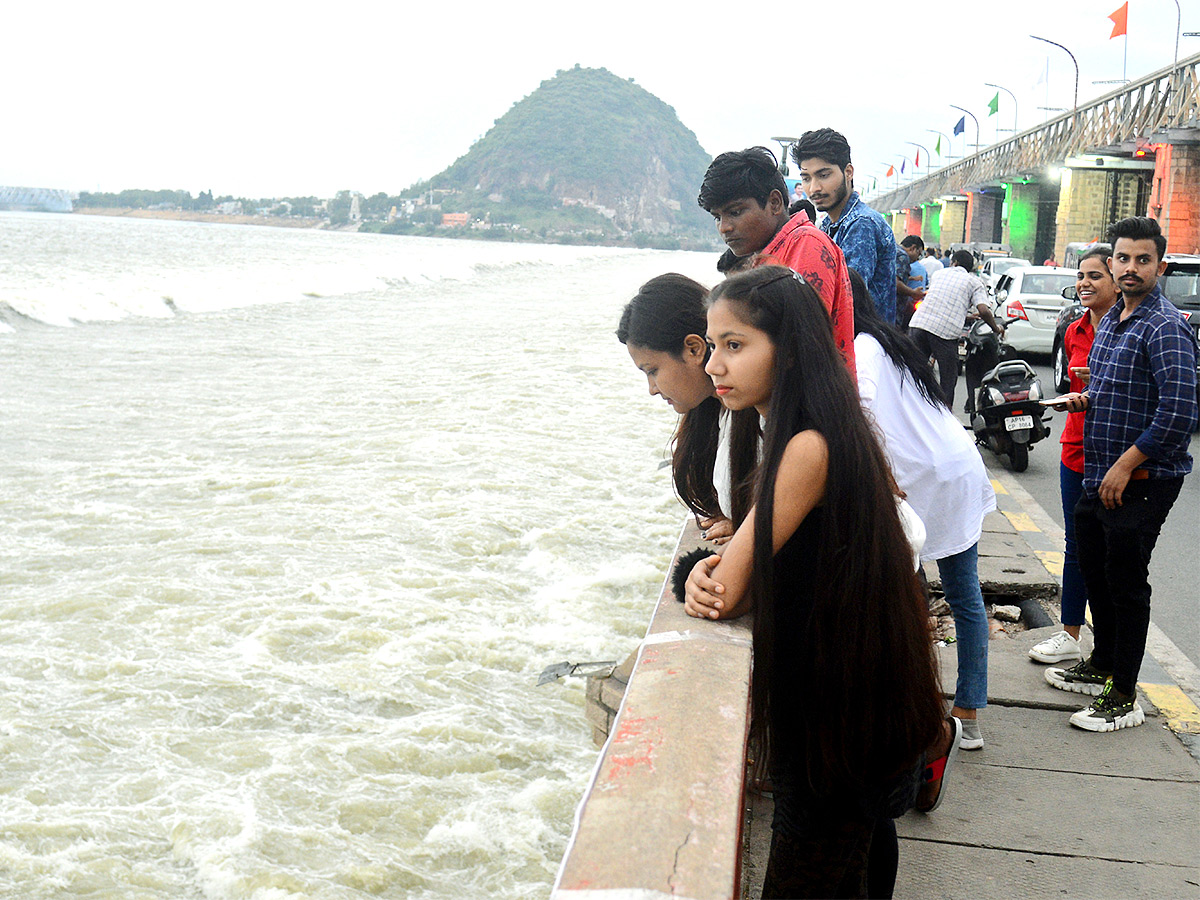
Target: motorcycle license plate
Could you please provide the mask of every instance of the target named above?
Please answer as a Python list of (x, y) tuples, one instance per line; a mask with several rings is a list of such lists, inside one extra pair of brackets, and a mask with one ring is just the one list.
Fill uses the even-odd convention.
[(1032, 429), (1033, 423), (1033, 417), (1029, 415), (1009, 417), (1005, 421), (1005, 430), (1009, 432), (1024, 429)]

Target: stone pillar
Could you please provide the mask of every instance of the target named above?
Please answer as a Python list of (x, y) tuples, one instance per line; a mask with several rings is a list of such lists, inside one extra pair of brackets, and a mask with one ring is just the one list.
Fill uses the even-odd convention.
[(999, 197), (986, 193), (972, 191), (970, 197), (970, 218), (968, 224), (968, 242), (999, 242), (1001, 236), (996, 231), (997, 212), (1000, 201)]
[(1102, 239), (1109, 223), (1106, 200), (1108, 172), (1099, 168), (1062, 168), (1059, 204), (1057, 214), (1054, 260), (1063, 260), (1068, 243), (1086, 242)]
[(1086, 162), (1094, 161), (1096, 165), (1080, 164), (1069, 165), (1063, 169), (1053, 258), (1064, 260), (1067, 245), (1073, 243), (1088, 243), (1104, 239), (1109, 224), (1126, 217), (1146, 214), (1146, 208), (1151, 202), (1148, 181), (1152, 164), (1147, 161), (1099, 157), (1085, 157)]
[(1037, 182), (1011, 184), (1008, 196), (1008, 216), (1004, 223), (1001, 241), (1011, 246), (1013, 256), (1040, 262), (1034, 259), (1038, 228), (1041, 189)]
[(961, 201), (948, 201), (942, 207), (942, 212), (940, 218), (940, 239), (943, 250), (947, 249), (952, 244), (966, 242), (966, 220), (969, 203)]
[(905, 236), (912, 235), (920, 236), (922, 232), (922, 209), (918, 206), (903, 211), (905, 221), (904, 222)]
[(1157, 151), (1152, 194), (1148, 214), (1159, 221), (1167, 240), (1167, 251), (1177, 253), (1200, 253), (1200, 142), (1165, 144)]
[(923, 228), (921, 236), (927, 247), (931, 246), (935, 247), (940, 245), (941, 223), (941, 217), (943, 205), (940, 201), (935, 201), (923, 206), (922, 224)]

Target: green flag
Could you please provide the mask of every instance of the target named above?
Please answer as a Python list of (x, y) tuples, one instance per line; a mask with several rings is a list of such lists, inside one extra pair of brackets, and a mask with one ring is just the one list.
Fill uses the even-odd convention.
[(998, 90), (997, 92), (988, 105), (989, 111), (989, 116), (998, 113), (999, 95)]
[(941, 137), (940, 134), (935, 145), (935, 152), (941, 157), (940, 141), (941, 143)]

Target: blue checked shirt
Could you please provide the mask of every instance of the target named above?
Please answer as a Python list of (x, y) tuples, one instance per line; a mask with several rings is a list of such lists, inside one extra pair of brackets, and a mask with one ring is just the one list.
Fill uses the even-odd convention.
[(1196, 376), (1196, 347), (1192, 333), (1179, 312), (1157, 286), (1124, 322), (1119, 319), (1125, 305), (1120, 298), (1099, 324), (1088, 360), (1091, 375), (1084, 428), (1084, 492), (1090, 497), (1098, 496), (1098, 488), (1108, 470), (1130, 446), (1135, 446), (1150, 459), (1141, 466), (1151, 478), (1182, 477), (1192, 471), (1192, 458), (1187, 450), (1197, 415)]
[(857, 271), (867, 284), (869, 292), (881, 317), (893, 324), (896, 320), (897, 291), (896, 286), (896, 257), (898, 249), (893, 231), (880, 213), (861, 202), (857, 191), (851, 193), (841, 216), (835, 224), (829, 217), (822, 218), (820, 229), (832, 238), (842, 252), (848, 267)]

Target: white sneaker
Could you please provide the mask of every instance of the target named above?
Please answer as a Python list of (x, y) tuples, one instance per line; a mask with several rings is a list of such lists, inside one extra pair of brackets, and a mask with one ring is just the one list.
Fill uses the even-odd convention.
[(1071, 725), (1094, 732), (1109, 732), (1142, 725), (1145, 720), (1144, 711), (1135, 697), (1119, 695), (1109, 680), (1104, 690), (1091, 705), (1073, 714), (1069, 720)]
[(1065, 631), (1058, 631), (1029, 650), (1028, 655), (1035, 661), (1051, 664), (1070, 659), (1082, 659), (1082, 652), (1078, 641)]

